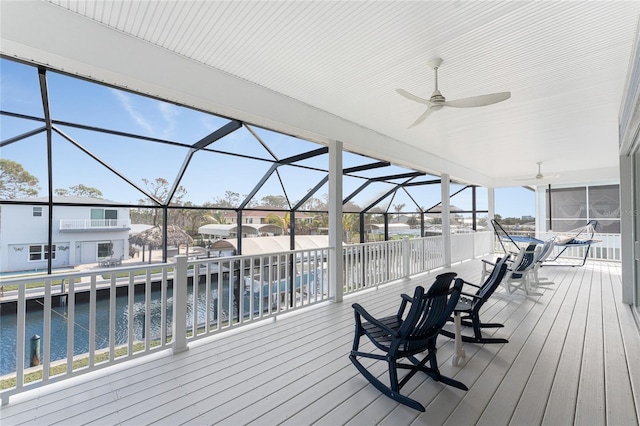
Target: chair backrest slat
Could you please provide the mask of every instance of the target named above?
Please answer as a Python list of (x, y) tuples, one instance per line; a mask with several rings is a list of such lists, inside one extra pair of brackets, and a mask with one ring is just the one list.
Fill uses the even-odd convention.
[[(418, 340), (426, 336), (432, 335), (435, 328), (442, 327), (455, 306), (459, 297), (460, 287), (456, 291), (456, 287), (451, 285), (457, 274), (452, 272), (442, 274), (437, 276), (435, 281), (429, 289), (416, 304), (420, 305), (420, 310), (416, 315), (420, 315), (409, 333), (409, 340)], [(451, 301), (455, 299), (454, 303)]]
[(498, 258), (494, 267), (494, 268), (487, 279), (476, 293), (479, 299), (474, 299), (473, 304), (483, 303), (490, 297), (500, 284), (507, 272), (507, 262), (509, 255), (502, 258)]

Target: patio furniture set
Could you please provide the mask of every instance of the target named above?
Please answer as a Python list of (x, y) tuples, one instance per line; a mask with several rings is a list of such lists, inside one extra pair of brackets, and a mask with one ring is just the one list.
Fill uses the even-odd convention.
[[(392, 316), (376, 318), (357, 303), (353, 304), (355, 319), (355, 334), (349, 358), (362, 375), (383, 394), (411, 408), (425, 412), (425, 406), (400, 391), (417, 372), (423, 372), (435, 380), (462, 390), (468, 390), (466, 385), (440, 373), (436, 356), (436, 340), (439, 334), (454, 339), (455, 352), (452, 361), (455, 366), (465, 355), (461, 342), (481, 344), (508, 344), (508, 339), (483, 337), (481, 329), (504, 327), (498, 323), (485, 323), (480, 320), (480, 310), (501, 283), (509, 294), (521, 289), (528, 295), (534, 295), (532, 288), (543, 284), (538, 275), (538, 269), (545, 265), (555, 246), (582, 245), (588, 248), (599, 241), (593, 239), (596, 223), (591, 222), (569, 238), (560, 239), (554, 236), (545, 241), (524, 237), (510, 236), (497, 222), (493, 222), (498, 238), (505, 249), (505, 254), (494, 262), (483, 260), (483, 278), (488, 274), (487, 279), (480, 285), (458, 278), (456, 272), (448, 272), (437, 276), (433, 284), (427, 289), (417, 285), (413, 297), (403, 293), (398, 312)], [(388, 381), (381, 380), (361, 362), (361, 358), (388, 362)], [(365, 335), (374, 347), (370, 352), (360, 349), (360, 341)], [(462, 326), (472, 327), (473, 336), (462, 335)], [(505, 247), (504, 242), (512, 243), (517, 248), (517, 252), (509, 252)], [(454, 322), (454, 332), (444, 328), (447, 322)], [(586, 261), (586, 253), (582, 263), (564, 266), (583, 266)], [(403, 377), (399, 377), (399, 370), (409, 370)], [(465, 285), (475, 289), (473, 293), (465, 291)], [(551, 261), (555, 261), (565, 250), (561, 250)], [(527, 245), (521, 247), (518, 243)]]

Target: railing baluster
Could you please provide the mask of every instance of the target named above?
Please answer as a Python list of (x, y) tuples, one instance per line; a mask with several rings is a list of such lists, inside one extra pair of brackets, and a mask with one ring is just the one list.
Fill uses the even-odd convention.
[(168, 281), (167, 276), (168, 272), (168, 268), (166, 265), (162, 267), (161, 290), (161, 304), (160, 327), (160, 332), (161, 346), (167, 345), (168, 341), (167, 331), (168, 327), (167, 311), (168, 289)]
[(128, 324), (127, 331), (127, 344), (128, 348), (127, 355), (132, 357), (133, 353), (135, 336), (134, 335), (134, 301), (135, 291), (134, 272), (130, 270), (129, 275), (128, 293), (127, 302)]
[(152, 287), (151, 270), (147, 269), (145, 276), (145, 291), (144, 318), (143, 325), (144, 335), (143, 333), (145, 351), (149, 351), (151, 347), (151, 293)]
[(69, 283), (67, 297), (67, 367), (66, 374), (69, 375), (73, 372), (74, 344), (75, 328), (75, 278), (70, 278)]
[(116, 284), (116, 273), (112, 272), (110, 276), (110, 283), (109, 306), (109, 361), (112, 362), (115, 360), (116, 334), (116, 297), (117, 293)]
[(199, 294), (199, 264), (195, 263), (191, 265), (193, 267), (192, 286), (192, 304), (191, 302), (192, 310), (192, 338), (197, 338), (199, 321), (198, 320), (198, 309), (199, 299), (198, 301)]
[(223, 300), (223, 275), (224, 277), (223, 268), (223, 264), (220, 260), (218, 263), (218, 279), (217, 288), (218, 286), (217, 295), (217, 309), (216, 316), (217, 330), (221, 330), (223, 327), (222, 322)]
[(211, 323), (211, 287), (211, 268), (212, 262), (207, 262), (204, 264), (205, 268), (205, 302), (206, 306), (205, 311), (205, 322), (204, 333), (209, 335)]
[(26, 289), (26, 285), (20, 285), (18, 289), (17, 312), (16, 348), (16, 387), (19, 389), (23, 387), (24, 383), (24, 361), (25, 357), (24, 354), (26, 341), (25, 337), (26, 329), (25, 319), (26, 307), (26, 299), (25, 295)]
[(43, 378), (42, 376), (43, 383), (47, 383), (49, 381), (51, 360), (51, 344), (52, 336), (51, 331), (52, 329), (51, 324), (52, 302), (52, 279), (45, 279), (43, 315), (43, 334), (42, 338), (43, 346), (42, 359), (41, 357), (43, 368)]
[(89, 369), (95, 365), (95, 360), (96, 344), (95, 340), (96, 330), (96, 275), (92, 273), (90, 284), (90, 295), (89, 318)]

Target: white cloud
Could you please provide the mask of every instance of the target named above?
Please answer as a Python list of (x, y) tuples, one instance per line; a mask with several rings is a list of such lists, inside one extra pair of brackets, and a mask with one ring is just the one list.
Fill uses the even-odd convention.
[(125, 110), (129, 115), (135, 123), (151, 134), (155, 133), (154, 132), (153, 126), (146, 120), (142, 113), (136, 110), (135, 106), (133, 105), (131, 97), (124, 93), (116, 90), (111, 90), (116, 96)]
[(167, 103), (161, 102), (158, 104), (158, 108), (162, 117), (166, 124), (163, 133), (163, 137), (168, 138), (172, 135), (174, 130), (176, 126), (176, 122), (175, 118), (181, 113), (174, 105)]

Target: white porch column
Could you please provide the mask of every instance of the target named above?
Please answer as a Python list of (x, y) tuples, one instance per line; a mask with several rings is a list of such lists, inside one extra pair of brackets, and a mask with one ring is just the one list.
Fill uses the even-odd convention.
[(491, 220), (495, 219), (495, 188), (491, 187), (487, 187), (488, 201), (488, 210), (487, 225), (490, 226)]
[(187, 262), (188, 258), (184, 255), (179, 255), (174, 257), (175, 266), (173, 273), (173, 344), (172, 348), (174, 353), (178, 353), (183, 351), (188, 350), (186, 334), (186, 327), (187, 305), (188, 299)]
[[(488, 208), (487, 227), (487, 231), (493, 232), (493, 229), (491, 221), (495, 218), (495, 187), (487, 187), (488, 203)], [(494, 253), (495, 248), (495, 244), (491, 243), (491, 253)]]
[(448, 173), (443, 173), (441, 176), (441, 189), (442, 231), (444, 255), (444, 259), (445, 267), (451, 267), (451, 245), (450, 222), (450, 179)]
[(634, 242), (634, 236), (637, 231), (637, 227), (640, 222), (637, 218), (637, 212), (634, 208), (634, 198), (640, 199), (640, 190), (637, 185), (637, 176), (638, 170), (634, 171), (634, 156), (624, 156), (620, 155), (620, 193), (621, 249), (622, 287), (622, 302), (633, 306), (640, 298), (636, 293), (640, 288), (636, 282), (635, 278), (637, 274), (640, 275), (636, 270), (636, 265), (640, 265), (640, 237), (635, 237), (639, 240)]
[(330, 297), (333, 297), (335, 302), (341, 302), (343, 299), (343, 273), (344, 263), (342, 243), (343, 228), (342, 223), (342, 151), (343, 143), (338, 141), (332, 141), (329, 145), (329, 204), (328, 208), (329, 220), (329, 245), (332, 249), (329, 254), (330, 265), (329, 278), (330, 285), (329, 289), (330, 293)]

